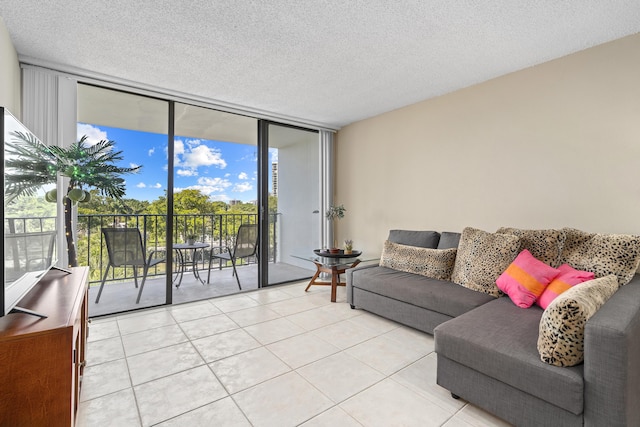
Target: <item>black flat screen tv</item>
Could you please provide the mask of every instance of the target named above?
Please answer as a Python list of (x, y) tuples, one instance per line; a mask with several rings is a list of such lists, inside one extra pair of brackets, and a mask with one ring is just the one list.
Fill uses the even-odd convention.
[[(56, 242), (57, 236), (56, 222), (57, 204), (45, 201), (46, 193), (56, 188), (56, 175), (36, 177), (37, 173), (29, 169), (34, 163), (27, 154), (31, 144), (40, 144), (40, 148), (47, 147), (5, 108), (0, 107), (1, 116), (0, 133), (3, 139), (2, 162), (3, 166), (4, 226), (4, 248), (3, 289), (0, 293), (0, 317), (16, 311), (30, 312), (19, 307), (20, 301), (57, 262)], [(27, 191), (16, 191), (17, 186), (30, 187)], [(29, 313), (45, 317), (45, 313)], [(25, 167), (19, 167), (22, 162)]]

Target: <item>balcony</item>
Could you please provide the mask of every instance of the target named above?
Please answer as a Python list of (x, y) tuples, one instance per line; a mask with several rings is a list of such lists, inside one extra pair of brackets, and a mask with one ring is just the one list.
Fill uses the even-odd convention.
[[(79, 266), (90, 266), (89, 311), (90, 316), (106, 315), (165, 303), (167, 289), (166, 262), (150, 268), (139, 305), (135, 303), (138, 291), (134, 284), (133, 267), (110, 269), (99, 303), (95, 303), (98, 289), (109, 261), (101, 227), (139, 228), (147, 251), (154, 250), (167, 254), (166, 215), (156, 214), (117, 214), (81, 215), (77, 219), (77, 249)], [(257, 214), (180, 214), (173, 216), (173, 227), (172, 242), (183, 243), (188, 232), (198, 234), (197, 241), (207, 243), (209, 247), (196, 253), (195, 264), (191, 252), (186, 253), (188, 266), (185, 270), (179, 287), (176, 287), (179, 266), (175, 249), (171, 255), (173, 267), (171, 278), (172, 302), (176, 304), (240, 292), (230, 263), (214, 262), (211, 269), (211, 280), (206, 284), (210, 253), (226, 246), (233, 246), (238, 227), (242, 224), (256, 224)], [(312, 266), (295, 265), (296, 261), (280, 245), (281, 214), (269, 214), (269, 284), (283, 283), (308, 278), (313, 274)], [(256, 259), (242, 259), (237, 266), (238, 276), (242, 285), (242, 290), (249, 290), (258, 288), (258, 268)], [(10, 224), (14, 232), (41, 231), (52, 227), (56, 218), (33, 218), (25, 219), (13, 218)], [(205, 283), (196, 279), (193, 265)]]

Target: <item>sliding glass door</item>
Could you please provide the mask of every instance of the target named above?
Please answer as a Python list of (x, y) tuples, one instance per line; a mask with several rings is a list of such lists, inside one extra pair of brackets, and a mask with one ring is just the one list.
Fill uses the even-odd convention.
[(256, 247), (258, 216), (257, 170), (258, 158), (257, 135), (257, 119), (181, 103), (175, 103), (175, 131), (173, 165), (173, 192), (172, 196), (173, 216), (173, 239), (177, 281), (173, 289), (173, 303), (207, 298), (258, 288), (258, 253), (248, 250), (245, 246)]
[[(91, 200), (76, 204), (77, 226), (76, 234), (79, 264), (90, 266), (89, 315), (96, 316), (163, 304), (167, 301), (167, 290), (166, 273), (168, 269), (166, 224), (167, 208), (167, 167), (169, 102), (153, 98), (82, 84), (78, 84), (78, 103), (77, 138), (86, 136), (89, 147), (101, 140), (115, 141), (115, 150), (122, 152), (117, 167), (141, 167), (137, 173), (122, 176), (127, 191), (120, 201), (92, 189)], [(148, 256), (132, 257), (138, 252), (137, 241), (142, 243), (142, 251), (153, 254), (153, 259), (164, 260), (147, 269), (143, 268)], [(110, 240), (105, 233), (110, 229), (114, 231)], [(123, 233), (126, 228), (138, 234)]]
[[(321, 246), (321, 153), (318, 132), (203, 107), (83, 84), (78, 84), (78, 138), (86, 134), (92, 143), (102, 139), (114, 140), (121, 154), (120, 167), (141, 167), (138, 173), (124, 177), (127, 192), (121, 201), (94, 192), (91, 202), (78, 204), (78, 249), (80, 264), (91, 266), (90, 300), (89, 315), (96, 316), (152, 306), (200, 300), (307, 278), (313, 274), (313, 264), (303, 258), (313, 256), (313, 250)], [(144, 263), (115, 265), (109, 254), (110, 246), (104, 233), (106, 229), (137, 229), (145, 253), (163, 261), (156, 263), (145, 273)], [(130, 241), (120, 250), (131, 254)]]
[(320, 222), (322, 218), (320, 211), (320, 163), (319, 159), (320, 153), (318, 132), (269, 122), (266, 126), (266, 139), (268, 143), (268, 157), (266, 163), (268, 198), (268, 238), (269, 264), (266, 285), (270, 285), (309, 278), (316, 269), (309, 260), (300, 259), (313, 256), (313, 250), (320, 247)]

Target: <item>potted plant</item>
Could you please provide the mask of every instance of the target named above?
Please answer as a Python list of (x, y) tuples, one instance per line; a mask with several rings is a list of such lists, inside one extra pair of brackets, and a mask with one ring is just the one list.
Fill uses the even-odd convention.
[(353, 241), (350, 239), (348, 239), (344, 241), (344, 253), (347, 254), (351, 254), (352, 252), (352, 247)]
[(186, 243), (189, 245), (194, 245), (198, 236), (198, 235), (192, 232), (190, 232), (186, 234)]
[[(346, 210), (344, 206), (341, 204), (336, 206), (332, 206), (327, 210), (326, 214), (326, 218), (332, 221), (343, 218), (345, 214)], [(336, 239), (334, 237), (333, 247), (329, 249), (329, 253), (338, 253), (341, 251), (338, 247)]]

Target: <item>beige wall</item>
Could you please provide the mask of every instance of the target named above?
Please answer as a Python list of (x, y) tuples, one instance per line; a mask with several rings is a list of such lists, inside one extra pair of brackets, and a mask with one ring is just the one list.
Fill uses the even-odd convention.
[(21, 115), (20, 89), (20, 69), (16, 51), (12, 43), (2, 17), (0, 17), (0, 105), (9, 109), (12, 113), (18, 117)]
[(336, 202), (345, 204), (348, 213), (338, 224), (338, 238), (353, 238), (355, 248), (365, 248), (365, 254), (378, 255), (391, 228), (461, 231), (466, 225), (492, 231), (503, 225), (530, 228), (554, 228), (568, 226), (594, 232), (640, 233), (640, 33), (528, 69), (346, 126), (338, 132), (336, 154)]

